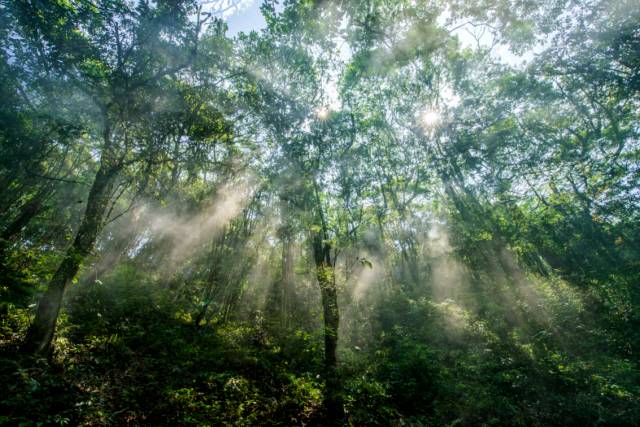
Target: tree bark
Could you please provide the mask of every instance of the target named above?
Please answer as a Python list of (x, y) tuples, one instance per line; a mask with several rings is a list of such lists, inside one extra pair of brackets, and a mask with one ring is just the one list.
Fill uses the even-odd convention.
[(331, 259), (331, 246), (323, 241), (323, 233), (317, 233), (313, 239), (313, 251), (316, 270), (316, 275), (320, 289), (323, 308), (324, 322), (325, 366), (325, 399), (324, 404), (328, 425), (339, 425), (344, 415), (342, 400), (340, 396), (341, 389), (339, 376), (337, 370), (337, 351), (339, 320), (339, 312), (337, 300), (337, 292), (334, 265)]
[(316, 269), (317, 279), (320, 287), (322, 300), (324, 319), (325, 362), (325, 367), (329, 369), (337, 368), (337, 346), (339, 317), (335, 279), (335, 274), (332, 266), (324, 262), (316, 265)]
[(207, 279), (207, 288), (204, 294), (204, 303), (196, 315), (194, 321), (195, 326), (198, 328), (201, 326), (202, 322), (205, 318), (209, 307), (213, 299), (214, 294), (217, 289), (219, 281), (218, 277), (218, 269), (217, 260), (215, 257), (211, 269), (211, 271)]
[(40, 299), (35, 317), (27, 333), (23, 346), (23, 351), (30, 354), (48, 354), (53, 337), (65, 290), (75, 277), (85, 257), (91, 253), (98, 235), (102, 228), (114, 183), (117, 168), (107, 166), (107, 162), (103, 160), (94, 181), (88, 197), (87, 206), (82, 221), (72, 245), (67, 251), (63, 260), (52, 278), (46, 291)]
[(8, 268), (6, 264), (6, 259), (9, 247), (17, 238), (24, 227), (36, 216), (42, 211), (42, 205), (52, 190), (51, 186), (46, 188), (40, 189), (36, 195), (24, 205), (20, 209), (20, 213), (5, 228), (0, 235), (0, 277), (5, 278), (8, 273)]
[(18, 215), (2, 232), (1, 239), (7, 241), (12, 241), (32, 219), (42, 211), (42, 206), (53, 190), (49, 185), (39, 190), (35, 196), (22, 206)]
[(293, 271), (294, 267), (293, 246), (293, 228), (290, 223), (289, 203), (285, 198), (281, 196), (280, 207), (280, 216), (282, 224), (278, 232), (282, 245), (281, 270), (281, 277), (279, 293), (279, 311), (281, 322), (281, 326), (285, 329), (289, 327), (292, 316), (293, 284)]
[(281, 303), (282, 326), (288, 328), (291, 318), (293, 290), (293, 260), (292, 239), (288, 229), (283, 233), (282, 240), (283, 249), (282, 256), (282, 270)]

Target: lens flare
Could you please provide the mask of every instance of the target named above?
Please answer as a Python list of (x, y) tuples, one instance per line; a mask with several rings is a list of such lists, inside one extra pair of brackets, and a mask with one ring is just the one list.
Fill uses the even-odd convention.
[(426, 130), (436, 127), (441, 122), (442, 118), (441, 113), (436, 110), (428, 108), (428, 109), (423, 110), (420, 114), (419, 118), (419, 122), (422, 128)]
[(324, 121), (328, 119), (330, 115), (331, 112), (329, 108), (325, 107), (320, 107), (322, 108), (318, 108), (315, 112), (316, 116), (320, 121)]

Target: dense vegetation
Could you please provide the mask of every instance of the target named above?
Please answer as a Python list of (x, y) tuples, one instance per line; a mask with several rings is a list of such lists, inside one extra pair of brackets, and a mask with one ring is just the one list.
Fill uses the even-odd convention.
[(181, 425), (632, 426), (640, 424), (640, 8), (638, 0), (421, 0), (263, 1), (264, 29), (230, 36), (222, 12), (237, 3), (184, 0), (0, 0), (0, 425)]

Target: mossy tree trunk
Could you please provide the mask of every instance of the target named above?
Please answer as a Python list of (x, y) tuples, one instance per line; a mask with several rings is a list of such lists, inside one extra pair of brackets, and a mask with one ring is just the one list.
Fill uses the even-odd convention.
[(341, 397), (341, 383), (338, 372), (337, 350), (339, 323), (339, 309), (337, 299), (337, 288), (335, 272), (335, 260), (332, 256), (332, 248), (329, 238), (328, 228), (321, 203), (317, 183), (314, 182), (317, 223), (312, 228), (311, 240), (317, 280), (320, 287), (324, 321), (324, 341), (325, 388), (325, 396), (324, 407), (329, 425), (339, 425), (344, 416), (343, 403)]
[(103, 159), (92, 185), (87, 202), (87, 206), (81, 223), (73, 243), (66, 253), (62, 262), (53, 276), (46, 291), (42, 296), (38, 305), (35, 317), (27, 333), (23, 346), (23, 351), (30, 354), (48, 354), (55, 331), (57, 321), (62, 303), (64, 293), (67, 287), (75, 278), (83, 261), (92, 251), (96, 240), (103, 226), (104, 218), (108, 208), (115, 179), (118, 169)]

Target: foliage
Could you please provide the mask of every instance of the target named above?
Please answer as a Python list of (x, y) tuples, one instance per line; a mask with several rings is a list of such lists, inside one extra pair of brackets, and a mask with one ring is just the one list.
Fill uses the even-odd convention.
[(456, 1), (263, 1), (264, 29), (232, 36), (211, 1), (0, 1), (0, 382), (0, 425), (316, 425), (507, 426), (638, 425), (640, 421), (640, 225), (639, 120), (640, 9), (634, 0)]

